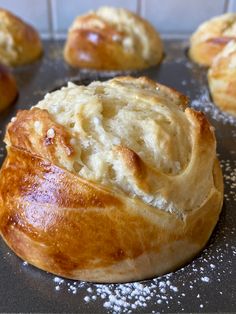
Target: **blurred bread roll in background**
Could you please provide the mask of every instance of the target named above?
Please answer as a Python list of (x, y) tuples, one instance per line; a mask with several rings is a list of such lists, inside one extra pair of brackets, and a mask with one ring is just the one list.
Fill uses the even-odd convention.
[(208, 79), (209, 87), (214, 103), (221, 109), (235, 116), (236, 116), (236, 40), (231, 40), (225, 47), (215, 58), (208, 72)]
[(210, 66), (215, 56), (224, 49), (225, 45), (231, 40), (236, 38), (236, 13), (228, 13), (215, 17), (201, 24), (192, 36), (190, 40), (190, 44), (189, 55), (192, 60), (201, 65)]
[(76, 18), (68, 32), (68, 36), (64, 50), (64, 59), (73, 67), (89, 68), (101, 70), (134, 70), (143, 69), (157, 64), (161, 61), (163, 54), (163, 47), (162, 42), (158, 33), (150, 23), (139, 16), (125, 9), (108, 7), (103, 7), (95, 11), (90, 12)]
[(40, 38), (37, 31), (33, 27), (26, 23), (18, 17), (14, 15), (8, 11), (0, 8), (0, 62), (12, 66), (17, 66), (25, 64), (30, 63), (39, 57), (42, 53), (42, 46)]
[(121, 282), (145, 279), (172, 271), (189, 261), (205, 246), (218, 220), (223, 200), (223, 185), (222, 174), (216, 154), (216, 142), (213, 129), (203, 114), (187, 107), (189, 99), (172, 89), (145, 78), (120, 77), (104, 82), (94, 82), (87, 86), (78, 86), (69, 82), (68, 86), (49, 94), (32, 109), (20, 111), (15, 119), (8, 126), (5, 139), (7, 146), (7, 156), (0, 173), (0, 232), (7, 243), (22, 259), (44, 270), (69, 278), (99, 282)]
[(7, 107), (14, 101), (18, 93), (17, 88), (16, 82), (13, 76), (7, 68), (7, 67), (1, 64), (0, 65), (0, 111), (4, 110)]

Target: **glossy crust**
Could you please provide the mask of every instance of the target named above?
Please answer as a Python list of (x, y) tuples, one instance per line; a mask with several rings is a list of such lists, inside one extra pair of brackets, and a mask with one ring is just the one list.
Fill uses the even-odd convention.
[(17, 66), (25, 64), (30, 63), (40, 57), (42, 53), (42, 46), (40, 38), (37, 31), (31, 26), (20, 19), (8, 11), (0, 8), (0, 62), (6, 64), (6, 65)]
[(236, 38), (236, 13), (227, 13), (222, 15), (215, 17), (207, 21), (200, 25), (196, 31), (192, 36), (190, 40), (190, 46), (189, 55), (192, 60), (201, 65), (210, 66), (215, 56), (224, 49), (225, 45), (231, 40)]
[(0, 64), (0, 111), (4, 110), (7, 107), (15, 100), (18, 93), (16, 82), (13, 76), (8, 69), (4, 66)]
[(212, 65), (208, 72), (208, 81), (210, 90), (214, 103), (221, 109), (235, 116), (236, 116), (236, 41), (231, 41), (223, 50), (222, 52), (218, 54), (214, 60)]
[[(60, 117), (42, 108), (50, 97), (65, 95), (66, 89), (46, 98), (37, 108), (19, 112), (16, 119), (8, 125), (6, 136), (8, 154), (0, 173), (0, 228), (2, 237), (19, 257), (42, 269), (64, 277), (99, 282), (121, 282), (144, 279), (174, 270), (194, 257), (206, 244), (218, 219), (221, 210), (223, 197), (223, 183), (221, 171), (215, 152), (215, 139), (212, 129), (204, 115), (186, 107), (186, 97), (168, 88), (144, 78), (136, 79), (125, 77), (114, 79), (104, 83), (95, 83), (87, 88), (87, 94), (94, 88), (101, 93), (103, 87), (106, 91), (105, 96), (114, 89), (122, 100), (128, 87), (127, 97), (135, 96), (137, 104), (142, 102), (175, 118), (175, 114), (186, 120), (185, 139), (191, 143), (187, 164), (183, 164), (176, 174), (168, 173), (160, 168), (152, 168), (146, 159), (130, 148), (121, 144), (113, 146), (114, 157), (123, 162), (117, 173), (123, 173), (129, 181), (131, 187), (138, 186), (140, 191), (146, 191), (155, 187), (166, 201), (172, 205), (173, 210), (152, 205), (145, 199), (121, 186), (117, 176), (117, 183), (102, 183), (97, 180), (87, 180), (74, 169), (68, 170), (75, 159), (77, 147), (71, 142), (72, 132), (67, 126), (55, 122)], [(77, 87), (73, 86), (69, 92), (76, 92)], [(173, 126), (178, 133), (179, 125)], [(54, 134), (48, 133), (53, 128)], [(171, 158), (172, 152), (166, 158)], [(104, 169), (104, 176), (108, 175)]]
[(89, 68), (101, 70), (128, 70), (143, 69), (158, 64), (161, 60), (163, 53), (163, 48), (161, 40), (156, 30), (145, 20), (135, 14), (124, 9), (117, 9), (108, 7), (104, 7), (97, 10), (76, 18), (72, 26), (69, 31), (67, 40), (64, 51), (64, 59), (73, 67)]

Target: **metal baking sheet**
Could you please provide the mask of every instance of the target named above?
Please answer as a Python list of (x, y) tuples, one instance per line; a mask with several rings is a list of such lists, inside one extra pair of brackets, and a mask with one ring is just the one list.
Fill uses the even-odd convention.
[[(161, 65), (142, 72), (132, 73), (136, 76), (145, 75), (155, 80), (177, 89), (190, 97), (192, 106), (205, 112), (215, 128), (218, 145), (217, 149), (223, 170), (225, 183), (225, 196), (223, 210), (216, 228), (206, 248), (190, 263), (176, 272), (150, 280), (134, 283), (111, 285), (100, 285), (63, 279), (47, 273), (25, 263), (20, 259), (0, 240), (0, 312), (46, 312), (115, 313), (119, 312), (146, 313), (171, 312), (236, 312), (236, 306), (236, 140), (236, 119), (219, 111), (212, 103), (208, 93), (206, 76), (207, 70), (192, 63), (187, 56), (187, 40), (165, 40), (165, 57)], [(16, 113), (20, 109), (30, 108), (48, 92), (65, 85), (70, 80), (80, 83), (87, 83), (91, 80), (113, 76), (118, 73), (101, 73), (72, 69), (65, 64), (62, 57), (63, 41), (44, 41), (45, 52), (43, 57), (33, 64), (18, 68), (13, 71), (17, 79), (20, 94), (15, 104), (5, 112), (1, 113), (0, 122), (0, 152), (1, 164), (5, 155), (5, 147), (2, 141), (6, 124)]]

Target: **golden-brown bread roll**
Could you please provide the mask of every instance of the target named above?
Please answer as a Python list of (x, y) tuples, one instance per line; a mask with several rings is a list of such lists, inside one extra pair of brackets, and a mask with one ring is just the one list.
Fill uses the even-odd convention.
[(37, 32), (34, 28), (17, 17), (8, 11), (0, 8), (0, 62), (1, 62), (7, 65), (16, 66), (25, 64), (30, 63), (36, 59), (41, 55), (42, 51), (42, 46), (41, 41)]
[(236, 116), (236, 40), (231, 40), (225, 47), (215, 58), (208, 72), (208, 79), (209, 87), (214, 103), (224, 111)]
[(190, 46), (189, 55), (192, 60), (202, 65), (209, 66), (211, 65), (214, 58), (224, 47), (229, 41), (236, 38), (236, 13), (227, 13), (213, 18), (200, 25), (196, 32), (192, 36), (190, 40)]
[(4, 109), (12, 103), (15, 99), (18, 93), (16, 82), (13, 76), (8, 69), (4, 66), (0, 64), (0, 111), (4, 110)]
[(40, 268), (64, 277), (99, 282), (122, 282), (147, 278), (171, 271), (193, 258), (206, 244), (218, 219), (222, 207), (223, 191), (222, 175), (216, 155), (216, 142), (213, 130), (203, 113), (186, 108), (188, 101), (186, 97), (171, 89), (144, 78), (123, 77), (110, 80), (106, 82), (93, 82), (88, 87), (71, 84), (46, 96), (38, 105), (30, 110), (20, 111), (15, 120), (8, 125), (5, 139), (8, 153), (0, 174), (0, 231), (7, 244), (23, 259)]
[(77, 17), (73, 23), (69, 31), (67, 40), (64, 51), (64, 58), (71, 66), (85, 68), (89, 68), (101, 70), (126, 70), (143, 69), (158, 64), (162, 58), (163, 52), (162, 42), (156, 30), (145, 20), (133, 13), (125, 9), (120, 9), (109, 7), (102, 7), (96, 11), (92, 11), (85, 15)]

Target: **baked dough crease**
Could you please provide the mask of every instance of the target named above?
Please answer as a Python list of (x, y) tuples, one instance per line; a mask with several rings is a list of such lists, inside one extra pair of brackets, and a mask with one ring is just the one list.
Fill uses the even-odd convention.
[(218, 220), (222, 205), (223, 195), (223, 183), (221, 170), (216, 155), (216, 142), (213, 129), (203, 114), (188, 107), (188, 98), (172, 89), (145, 78), (120, 77), (103, 82), (93, 82), (87, 86), (78, 86), (70, 82), (68, 86), (49, 94), (32, 109), (20, 111), (7, 128), (5, 139), (7, 147), (7, 155), (0, 173), (0, 231), (4, 240), (18, 256), (39, 268), (63, 277), (96, 282), (124, 282), (149, 278), (175, 270), (189, 261), (205, 246)]

